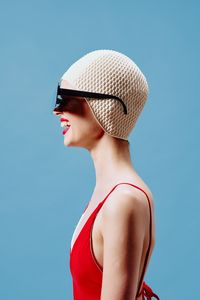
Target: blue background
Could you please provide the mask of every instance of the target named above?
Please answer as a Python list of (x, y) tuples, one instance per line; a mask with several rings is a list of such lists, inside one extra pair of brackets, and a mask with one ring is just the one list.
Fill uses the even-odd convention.
[(163, 300), (192, 299), (198, 297), (199, 259), (199, 211), (200, 207), (199, 200), (200, 185), (199, 180), (199, 134), (200, 130), (199, 115), (199, 80), (200, 76), (199, 65), (199, 1), (193, 1), (66, 1), (33, 1), (1, 1), (0, 23), (1, 43), (1, 115), (0, 119), (1, 149), (0, 230), (0, 300), (72, 299), (72, 283), (68, 264), (71, 237), (81, 214), (90, 199), (95, 182), (95, 175), (92, 161), (88, 152), (81, 148), (65, 148), (59, 121), (51, 112), (57, 83), (60, 77), (73, 62), (88, 52), (98, 49), (111, 49), (119, 51), (127, 55), (137, 63), (147, 77), (150, 90), (149, 99), (130, 138), (132, 159), (140, 176), (145, 180), (154, 194), (156, 230), (157, 235), (155, 248), (146, 275), (146, 281)]

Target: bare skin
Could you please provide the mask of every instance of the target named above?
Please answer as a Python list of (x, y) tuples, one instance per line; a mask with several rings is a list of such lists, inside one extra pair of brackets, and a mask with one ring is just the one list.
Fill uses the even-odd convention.
[[(105, 271), (103, 276), (101, 300), (127, 300), (132, 299), (142, 300), (142, 296), (136, 297), (139, 281), (141, 274), (149, 241), (149, 208), (147, 199), (143, 192), (132, 186), (123, 184), (118, 186), (111, 194), (100, 210), (95, 219), (91, 235), (92, 246), (95, 258)], [(145, 190), (149, 197), (151, 205), (152, 217), (152, 240), (149, 258), (150, 259), (155, 243), (155, 232), (154, 211), (153, 196), (148, 186), (137, 173), (132, 162), (128, 143), (123, 140), (115, 138), (106, 134), (94, 117), (85, 99), (83, 98), (75, 98), (70, 110), (70, 101), (68, 110), (64, 111), (55, 110), (54, 114), (62, 118), (68, 119), (71, 126), (64, 138), (64, 144), (67, 148), (71, 146), (78, 147), (83, 147), (89, 151), (93, 161), (96, 175), (96, 182), (89, 205), (78, 224), (73, 237), (72, 247), (85, 223), (90, 215), (97, 206), (117, 183), (124, 182), (129, 182)], [(112, 240), (117, 231), (120, 236), (127, 236), (127, 240), (119, 248), (119, 240)], [(61, 88), (77, 89), (70, 82), (62, 79)], [(115, 271), (111, 262), (114, 255), (116, 251), (117, 259), (121, 264)], [(111, 253), (112, 246), (115, 242), (118, 250)], [(126, 226), (129, 217), (133, 221)], [(135, 253), (131, 257), (127, 253)], [(109, 283), (111, 277), (113, 285)], [(128, 235), (131, 230), (132, 236)], [(129, 264), (129, 268), (125, 267)]]

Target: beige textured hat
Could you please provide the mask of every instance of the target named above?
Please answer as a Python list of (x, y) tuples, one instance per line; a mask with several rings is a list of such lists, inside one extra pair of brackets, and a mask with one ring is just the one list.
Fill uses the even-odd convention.
[(106, 99), (85, 98), (96, 120), (107, 134), (120, 139), (127, 140), (130, 133), (134, 127), (137, 120), (143, 108), (148, 96), (148, 86), (146, 78), (137, 65), (127, 56), (119, 52), (112, 50), (96, 50), (86, 54), (70, 66), (68, 70), (63, 75), (60, 79), (66, 79), (78, 90), (107, 94), (116, 96), (123, 100), (128, 112), (126, 115), (120, 102), (112, 98)]

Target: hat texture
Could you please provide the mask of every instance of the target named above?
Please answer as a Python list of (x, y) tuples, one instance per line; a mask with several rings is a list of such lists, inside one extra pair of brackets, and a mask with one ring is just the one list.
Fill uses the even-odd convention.
[(71, 65), (61, 78), (67, 80), (74, 85), (77, 90), (82, 90), (92, 92), (110, 94), (121, 98), (127, 108), (127, 114), (124, 113), (123, 106), (119, 101), (112, 98), (106, 99), (85, 98), (96, 120), (107, 134), (120, 139), (127, 140), (131, 131), (132, 131), (148, 97), (148, 86), (147, 81), (144, 75), (137, 65), (126, 55), (114, 50), (95, 50), (86, 54)]

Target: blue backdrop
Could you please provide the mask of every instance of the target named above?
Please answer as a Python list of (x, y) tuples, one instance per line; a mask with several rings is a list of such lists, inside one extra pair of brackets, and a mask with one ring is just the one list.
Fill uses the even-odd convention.
[(72, 63), (88, 52), (98, 49), (113, 49), (126, 54), (136, 62), (146, 75), (150, 90), (148, 101), (130, 138), (132, 158), (138, 172), (150, 187), (154, 195), (156, 230), (156, 244), (146, 275), (146, 281), (160, 296), (162, 300), (186, 300), (198, 297), (199, 257), (199, 194), (200, 190), (199, 177), (199, 139), (200, 125), (199, 121), (200, 97), (198, 88), (200, 75), (199, 53), (200, 49), (199, 32), (199, 1), (105, 1), (45, 1), (1, 1), (0, 23), (1, 43), (1, 113), (0, 122), (1, 144), (0, 237), (0, 300), (39, 300), (72, 299), (72, 283), (69, 268), (69, 255), (71, 238), (76, 225), (83, 210), (90, 199), (95, 182), (95, 175), (92, 162), (88, 152), (81, 148), (65, 147), (59, 121), (52, 113), (54, 96), (58, 79)]

